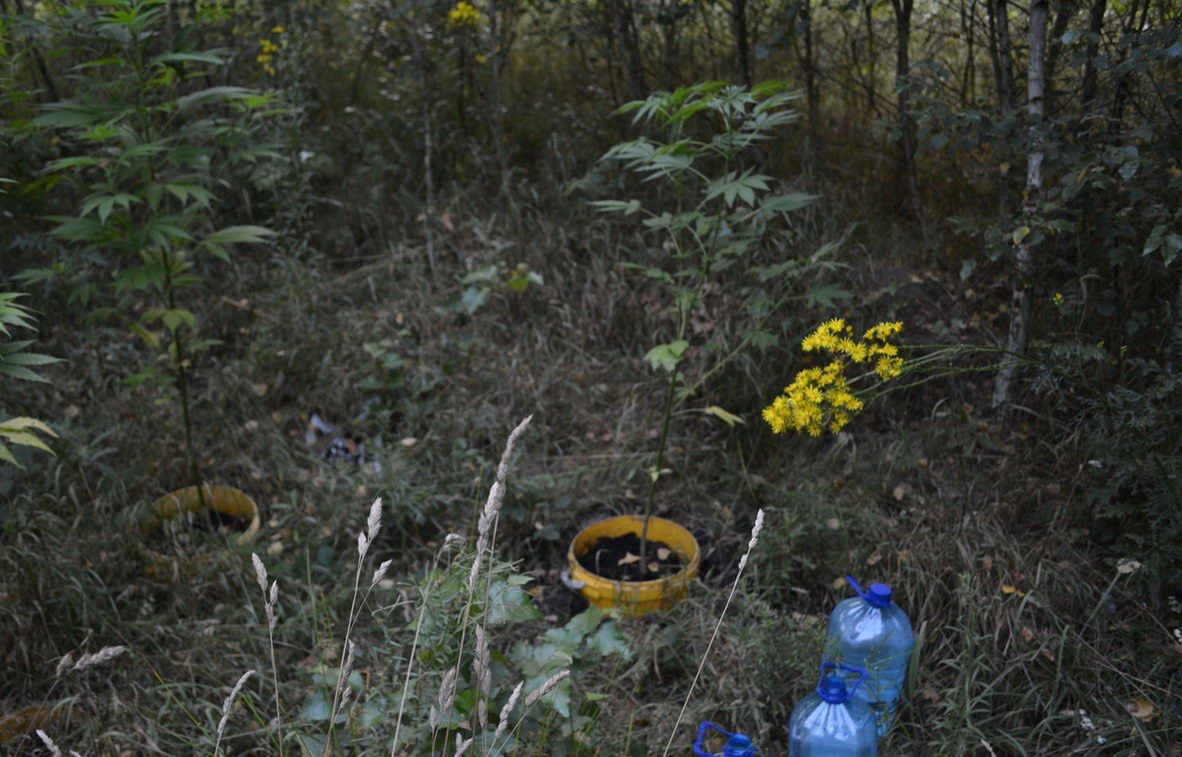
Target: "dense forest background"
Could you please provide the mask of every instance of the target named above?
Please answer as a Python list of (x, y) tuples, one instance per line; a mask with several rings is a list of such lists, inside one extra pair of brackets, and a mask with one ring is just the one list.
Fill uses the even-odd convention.
[[(330, 0), (0, 0), (0, 662), (0, 751), (97, 753), (399, 753), (646, 754), (687, 750), (700, 720), (748, 732), (765, 753), (784, 752), (791, 705), (814, 686), (827, 613), (846, 594), (845, 574), (891, 582), (919, 637), (900, 720), (881, 748), (887, 754), (1178, 754), (1182, 724), (1182, 6), (1168, 0)], [(641, 620), (587, 611), (560, 576), (572, 536), (591, 519), (646, 508), (687, 525), (702, 545), (702, 575), (687, 601)], [(857, 330), (899, 321), (903, 369), (859, 390), (859, 412), (814, 434), (774, 434), (760, 414), (814, 360), (800, 340), (833, 317)], [(156, 497), (198, 481), (236, 486), (257, 501), (261, 523), (157, 518)], [(490, 541), (481, 508), (495, 480), (505, 500)], [(508, 474), (499, 463), (510, 430), (529, 414)], [(512, 694), (520, 680), (527, 696), (564, 669), (571, 673), (536, 703)], [(767, 516), (745, 572), (737, 568), (759, 509)], [(468, 575), (488, 575), (476, 602)]]

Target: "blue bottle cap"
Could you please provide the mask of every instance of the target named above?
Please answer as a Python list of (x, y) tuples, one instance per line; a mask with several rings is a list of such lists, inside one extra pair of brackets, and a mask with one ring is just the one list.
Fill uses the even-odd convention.
[(892, 591), (889, 585), (881, 583), (872, 583), (869, 588), (865, 596), (866, 601), (872, 605), (881, 608), (889, 607), (891, 603)]
[(821, 678), (816, 688), (817, 693), (823, 701), (833, 704), (839, 704), (847, 702), (851, 697), (843, 679), (836, 675), (826, 675)]
[[(821, 675), (816, 688), (817, 693), (823, 701), (832, 704), (842, 704), (852, 699), (856, 690), (866, 677), (866, 671), (862, 668), (842, 663), (840, 666), (832, 662), (824, 661), (821, 664)], [(852, 688), (847, 688), (845, 680), (838, 671), (839, 670), (855, 674), (859, 677)]]
[(729, 737), (724, 747), (723, 757), (755, 757), (756, 753), (751, 739), (742, 734), (734, 734)]

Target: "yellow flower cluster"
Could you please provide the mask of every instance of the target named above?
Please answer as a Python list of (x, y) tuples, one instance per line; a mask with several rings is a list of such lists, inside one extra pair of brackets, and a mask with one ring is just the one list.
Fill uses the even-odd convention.
[(881, 322), (865, 332), (861, 340), (854, 341), (852, 328), (842, 319), (833, 319), (822, 324), (801, 342), (804, 352), (826, 351), (835, 358), (826, 366), (801, 370), (782, 394), (763, 410), (763, 417), (775, 434), (783, 434), (790, 430), (819, 437), (826, 427), (835, 434), (847, 425), (853, 414), (864, 408), (864, 402), (851, 391), (845, 375), (847, 360), (857, 364), (874, 362), (874, 372), (884, 381), (902, 375), (903, 362), (897, 347), (888, 341), (902, 330), (900, 322)]
[(802, 341), (802, 348), (805, 352), (828, 351), (840, 360), (843, 356), (858, 364), (874, 361), (874, 372), (883, 380), (893, 379), (902, 373), (903, 361), (896, 346), (888, 341), (902, 330), (902, 322), (882, 322), (868, 329), (859, 341), (854, 341), (852, 328), (842, 319), (831, 319), (820, 326)]
[[(264, 38), (260, 40), (260, 48), (261, 52), (256, 56), (256, 60), (267, 74), (271, 76), (275, 76), (277, 72), (272, 63), (274, 54), (280, 49), (280, 46), (268, 39)], [(282, 30), (282, 27), (274, 27), (277, 29)]]
[(470, 3), (465, 0), (460, 0), (449, 12), (447, 18), (447, 22), (450, 27), (456, 28), (473, 27), (479, 24), (482, 18), (482, 14)]

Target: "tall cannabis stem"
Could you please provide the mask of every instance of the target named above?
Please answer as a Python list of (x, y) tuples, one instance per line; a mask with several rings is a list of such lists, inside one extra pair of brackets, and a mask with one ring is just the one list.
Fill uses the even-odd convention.
[(674, 399), (678, 373), (674, 369), (670, 374), (670, 379), (666, 396), (662, 426), (654, 470), (650, 474), (650, 485), (645, 507), (644, 518), (641, 535), (641, 560), (642, 572), (648, 564), (647, 560), (648, 532), (657, 485), (662, 471)]
[[(180, 394), (183, 426), (185, 438), (187, 466), (190, 484), (196, 488), (202, 513), (208, 513), (206, 498), (202, 479), (199, 472), (193, 441), (190, 407), (190, 400), (187, 382), (187, 372), (185, 366), (185, 354), (179, 326), (173, 332), (173, 347), (177, 387)], [(170, 256), (162, 249), (161, 261), (165, 277), (165, 294), (169, 310), (176, 310), (176, 305)]]

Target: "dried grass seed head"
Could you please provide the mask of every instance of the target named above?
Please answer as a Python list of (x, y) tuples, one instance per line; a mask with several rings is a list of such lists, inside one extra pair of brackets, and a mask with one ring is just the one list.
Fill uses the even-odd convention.
[(570, 669), (563, 669), (552, 676), (527, 696), (525, 703), (527, 709), (533, 706), (534, 704), (551, 691), (560, 683), (570, 675)]
[(240, 677), (224, 701), (222, 711), (222, 715), (219, 721), (217, 731), (218, 740), (220, 740), (228, 723), (233, 704), (241, 691), (245, 683), (251, 676), (255, 674), (255, 670), (248, 670)]

